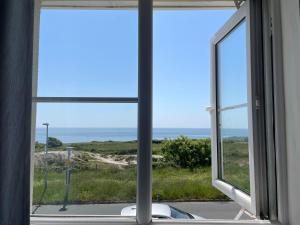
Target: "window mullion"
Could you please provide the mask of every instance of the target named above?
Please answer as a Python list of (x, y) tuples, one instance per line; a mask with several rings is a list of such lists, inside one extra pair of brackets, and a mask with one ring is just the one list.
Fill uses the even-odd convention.
[(152, 136), (152, 63), (152, 22), (153, 4), (152, 0), (139, 0), (138, 35), (138, 90), (138, 96), (139, 100), (138, 105), (138, 148), (137, 171), (137, 210), (136, 217), (138, 224), (147, 224), (151, 222), (152, 214)]

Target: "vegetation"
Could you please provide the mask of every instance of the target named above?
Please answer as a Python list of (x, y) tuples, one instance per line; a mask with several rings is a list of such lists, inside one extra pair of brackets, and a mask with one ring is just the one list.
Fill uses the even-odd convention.
[[(136, 194), (136, 170), (135, 166), (131, 166), (125, 169), (120, 169), (115, 166), (102, 164), (98, 169), (72, 170), (71, 185), (69, 201), (75, 203), (81, 203), (86, 202), (90, 203), (117, 202), (135, 202)], [(223, 200), (227, 198), (211, 186), (211, 178), (210, 167), (199, 168), (193, 171), (187, 169), (183, 169), (171, 167), (157, 168), (153, 170), (153, 200), (160, 200)], [(63, 170), (59, 171), (52, 171), (48, 173), (48, 187), (42, 199), (41, 197), (44, 190), (44, 171), (40, 169), (35, 169), (33, 200), (34, 204), (40, 203), (45, 204), (55, 204), (63, 202), (65, 191), (65, 173)]]
[(166, 140), (162, 145), (161, 150), (165, 160), (171, 162), (180, 167), (193, 169), (201, 166), (205, 166), (210, 165), (211, 161), (211, 151), (210, 142), (208, 139), (204, 139), (192, 140), (184, 136), (180, 136), (174, 140)]
[[(84, 143), (79, 143), (65, 144), (56, 147), (48, 146), (50, 149), (48, 150), (55, 151), (65, 151), (66, 147), (69, 146), (74, 147), (75, 150), (103, 154), (114, 154), (118, 155), (137, 154), (137, 141), (135, 140), (133, 141), (123, 141), (125, 142), (117, 141), (95, 141)], [(153, 154), (160, 154), (161, 143), (164, 142), (161, 140), (153, 140), (152, 149)], [(37, 145), (36, 146), (36, 152), (40, 152), (44, 150), (44, 144), (37, 143), (39, 144)]]
[(223, 179), (250, 194), (250, 185), (249, 168), (248, 145), (248, 140), (246, 139), (228, 138), (223, 141), (223, 163), (224, 161), (223, 168)]
[[(65, 183), (66, 169), (67, 166), (72, 166), (71, 183), (71, 187), (69, 197), (69, 202), (78, 203), (129, 202), (135, 202), (136, 192), (136, 163), (137, 141), (120, 142), (107, 141), (105, 142), (94, 142), (69, 144), (75, 148), (72, 157), (72, 163), (67, 162), (63, 156), (65, 151), (66, 143), (59, 146), (49, 148), (49, 157), (52, 159), (48, 161), (48, 185), (45, 189), (45, 171), (43, 163), (36, 163), (35, 168), (34, 180), (33, 201), (34, 204), (53, 204), (62, 203), (64, 198), (66, 187)], [(198, 140), (194, 140), (184, 137), (180, 137), (174, 140), (157, 140), (153, 141), (153, 200), (198, 200), (202, 201), (207, 200), (227, 200), (225, 196), (211, 185), (210, 146), (210, 142), (208, 139)], [(224, 141), (224, 179), (247, 191), (249, 181), (247, 140), (239, 139), (229, 140)], [(41, 151), (45, 148), (43, 144), (36, 144), (36, 155), (42, 162), (43, 159)]]
[(62, 146), (62, 142), (56, 138), (52, 137), (49, 137), (48, 140), (48, 147), (53, 148)]

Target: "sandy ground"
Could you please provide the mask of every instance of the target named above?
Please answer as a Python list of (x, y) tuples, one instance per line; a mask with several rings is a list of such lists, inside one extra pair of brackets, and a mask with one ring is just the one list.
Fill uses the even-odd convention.
[[(133, 165), (137, 164), (137, 155), (105, 155), (96, 153), (84, 152), (77, 151), (71, 153), (71, 161), (80, 162), (86, 162), (84, 159), (88, 158), (88, 161), (95, 162), (111, 164), (120, 166), (124, 166)], [(67, 152), (65, 151), (49, 151), (47, 156), (49, 164), (50, 163), (63, 163), (67, 161)], [(43, 165), (44, 159), (44, 153), (42, 152), (37, 152), (39, 153), (35, 153), (35, 159), (34, 161), (36, 166), (40, 166)], [(153, 155), (153, 158), (156, 159), (162, 158), (162, 156), (158, 155)]]

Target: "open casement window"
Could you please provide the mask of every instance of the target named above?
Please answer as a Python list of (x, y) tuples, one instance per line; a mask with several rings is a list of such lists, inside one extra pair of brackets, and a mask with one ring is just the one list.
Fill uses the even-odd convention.
[(266, 215), (261, 202), (264, 202), (261, 196), (266, 196), (266, 190), (262, 189), (265, 185), (261, 182), (264, 176), (261, 152), (263, 147), (261, 143), (263, 139), (263, 130), (260, 125), (262, 122), (260, 115), (263, 107), (260, 107), (261, 100), (257, 91), (258, 90), (257, 79), (260, 67), (259, 60), (256, 56), (257, 42), (254, 37), (257, 30), (251, 29), (257, 18), (251, 16), (255, 6), (246, 0), (238, 10), (214, 36), (211, 43), (212, 51), (212, 94), (211, 98), (212, 104), (211, 110), (212, 126), (212, 184), (244, 209), (257, 216)]

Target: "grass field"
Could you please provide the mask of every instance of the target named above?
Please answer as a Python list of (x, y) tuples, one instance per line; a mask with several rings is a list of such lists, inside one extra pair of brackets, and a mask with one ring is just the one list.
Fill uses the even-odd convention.
[[(71, 189), (69, 197), (69, 201), (78, 203), (87, 202), (134, 202), (136, 195), (136, 172), (134, 167), (121, 170), (116, 168), (105, 168), (98, 170), (90, 170), (76, 171), (72, 172)], [(211, 186), (210, 168), (198, 169), (194, 171), (187, 169), (167, 168), (158, 168), (153, 170), (153, 200), (162, 200), (189, 200), (196, 199), (201, 200), (226, 199), (225, 196)], [(41, 198), (44, 188), (44, 173), (36, 169), (35, 174), (33, 204), (41, 203), (45, 204), (62, 203), (64, 198), (65, 190), (65, 172), (50, 172), (48, 175), (48, 187), (42, 199)]]
[(250, 187), (249, 168), (248, 145), (245, 140), (228, 140), (223, 142), (223, 179), (244, 191), (250, 194)]
[[(82, 153), (80, 160), (76, 162), (71, 175), (71, 186), (69, 196), (69, 202), (76, 203), (92, 203), (115, 202), (135, 202), (136, 192), (136, 164), (120, 165), (107, 163), (94, 160), (89, 154), (91, 153), (106, 157), (111, 155), (121, 157), (131, 157), (136, 154), (137, 148), (137, 144), (134, 140), (129, 142), (95, 142), (72, 144), (74, 150)], [(153, 170), (153, 199), (156, 200), (186, 201), (191, 200), (227, 200), (226, 196), (211, 186), (211, 166), (205, 166), (194, 169), (181, 168), (162, 163), (154, 163)], [(55, 204), (63, 202), (66, 188), (65, 181), (65, 164), (52, 162), (49, 166), (47, 189), (45, 189), (45, 171), (42, 165), (36, 165), (34, 177), (33, 204)], [(247, 189), (247, 164), (244, 163), (248, 156), (245, 155), (246, 143), (240, 141), (230, 143), (227, 152), (228, 159), (226, 165), (230, 165), (226, 168), (228, 180), (242, 185)], [(154, 141), (153, 146), (153, 152), (156, 156), (161, 154), (160, 149), (163, 141)], [(48, 149), (53, 152), (65, 150), (66, 145)], [(36, 144), (36, 152), (41, 152), (44, 145)], [(242, 168), (242, 172), (237, 172), (237, 167)], [(84, 167), (76, 165), (84, 163)], [(242, 149), (241, 154), (236, 149)]]

